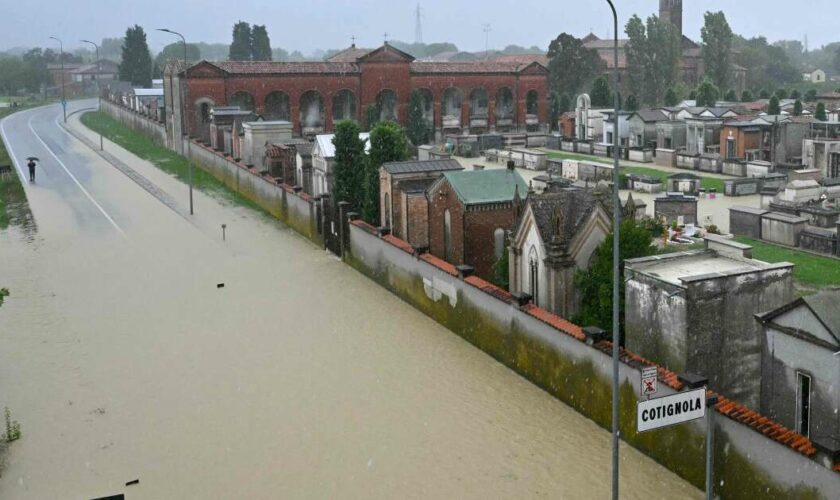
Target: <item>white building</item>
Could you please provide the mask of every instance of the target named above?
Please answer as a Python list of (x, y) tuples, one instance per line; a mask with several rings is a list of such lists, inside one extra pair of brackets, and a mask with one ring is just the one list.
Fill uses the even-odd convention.
[[(334, 134), (321, 134), (316, 136), (312, 152), (312, 188), (314, 196), (331, 193), (333, 182), (333, 163), (335, 155), (335, 147), (333, 143)], [(359, 139), (365, 142), (365, 153), (369, 153), (370, 147), (369, 133), (359, 133)]]

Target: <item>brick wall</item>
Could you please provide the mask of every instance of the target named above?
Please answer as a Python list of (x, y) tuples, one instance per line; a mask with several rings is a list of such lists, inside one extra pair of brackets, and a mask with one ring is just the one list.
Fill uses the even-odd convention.
[(488, 206), (472, 207), (466, 213), (465, 231), (467, 235), (464, 245), (466, 263), (474, 267), (476, 275), (484, 279), (490, 280), (493, 275), (493, 266), (496, 262), (494, 240), (494, 232), (500, 228), (506, 231), (512, 229), (514, 222), (514, 212), (512, 203), (501, 203)]
[(464, 221), (465, 209), (449, 184), (444, 182), (438, 190), (430, 194), (429, 207), (429, 249), (431, 254), (445, 260), (444, 237), (444, 215), (446, 210), (450, 211), (451, 243), (452, 247), (450, 263), (456, 265), (464, 264)]
[(404, 228), (408, 242), (415, 247), (429, 247), (429, 230), (428, 215), (429, 205), (425, 193), (413, 193), (402, 196)]

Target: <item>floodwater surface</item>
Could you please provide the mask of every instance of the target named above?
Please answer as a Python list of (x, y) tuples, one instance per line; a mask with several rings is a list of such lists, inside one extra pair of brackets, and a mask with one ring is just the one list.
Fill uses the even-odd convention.
[[(4, 453), (0, 499), (87, 498), (124, 493), (128, 499), (239, 498), (608, 498), (610, 494), (610, 434), (315, 246), (262, 215), (196, 194), (196, 216), (190, 221), (172, 211), (79, 144), (53, 130), (66, 152), (62, 159), (69, 169), (82, 160), (91, 173), (82, 184), (122, 231), (86, 220), (86, 211), (66, 209), (55, 193), (34, 192), (30, 197), (39, 232), (32, 238), (13, 227), (0, 233), (0, 283), (13, 293), (0, 310), (0, 406), (9, 406), (24, 435)], [(622, 446), (622, 498), (701, 498), (700, 492), (637, 451)], [(106, 147), (171, 195), (186, 203), (184, 186), (106, 142)], [(220, 224), (227, 224), (227, 240), (222, 242)]]

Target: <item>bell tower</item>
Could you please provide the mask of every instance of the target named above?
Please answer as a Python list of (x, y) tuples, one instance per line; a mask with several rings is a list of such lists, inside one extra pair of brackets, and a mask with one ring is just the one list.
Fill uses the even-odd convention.
[(683, 11), (682, 4), (682, 0), (660, 0), (659, 17), (662, 20), (671, 23), (676, 29), (680, 39), (682, 39), (682, 17)]

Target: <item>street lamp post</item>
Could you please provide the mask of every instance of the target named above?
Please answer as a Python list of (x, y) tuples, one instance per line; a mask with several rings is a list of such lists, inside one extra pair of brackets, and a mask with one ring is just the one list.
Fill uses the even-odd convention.
[(613, 186), (613, 286), (612, 321), (613, 347), (612, 351), (613, 361), (612, 410), (612, 500), (619, 500), (619, 440), (620, 436), (619, 421), (619, 406), (620, 402), (619, 385), (620, 328), (619, 314), (620, 306), (619, 302), (620, 298), (619, 286), (621, 282), (620, 271), (620, 225), (621, 205), (619, 193), (619, 185), (620, 181), (619, 168), (620, 140), (619, 130), (620, 124), (619, 109), (618, 30), (617, 12), (612, 0), (607, 0), (612, 12), (614, 20), (614, 66), (613, 70), (614, 102), (613, 150), (614, 156)]
[(182, 123), (182, 135), (187, 134), (187, 153), (188, 167), (189, 189), (189, 198), (190, 214), (194, 215), (193, 202), (193, 167), (191, 159), (191, 147), (189, 143), (189, 135), (187, 131), (187, 109), (185, 96), (187, 85), (186, 86), (187, 72), (187, 44), (185, 38), (181, 33), (165, 28), (160, 28), (156, 30), (179, 36), (183, 42), (184, 50), (184, 75), (185, 81), (183, 89), (180, 93), (181, 97)]
[(65, 84), (65, 77), (63, 61), (63, 42), (55, 36), (48, 37), (59, 42), (60, 50), (60, 58), (61, 86), (62, 100), (63, 116), (63, 120), (66, 124), (67, 113), (66, 115), (66, 107)]
[[(87, 40), (80, 40), (81, 42), (90, 44), (94, 46), (96, 51), (97, 68), (96, 85), (97, 92), (98, 96), (98, 106), (100, 113), (102, 109), (101, 104), (101, 90), (99, 82), (101, 75), (101, 61), (99, 55), (99, 46), (94, 42)], [(103, 136), (100, 132), (100, 150), (104, 150), (103, 143)]]

